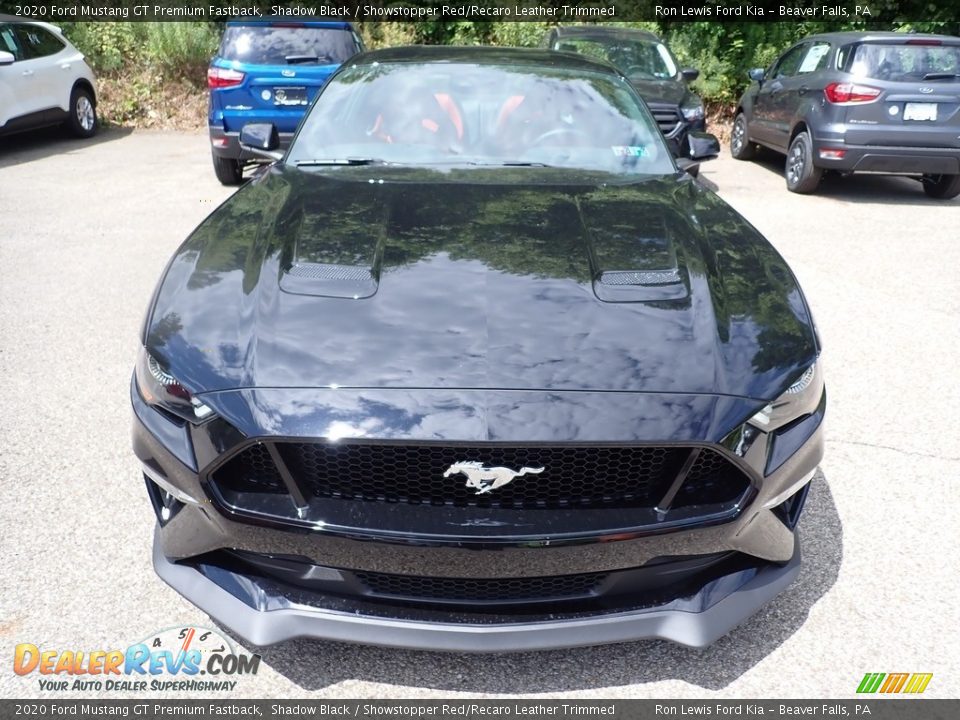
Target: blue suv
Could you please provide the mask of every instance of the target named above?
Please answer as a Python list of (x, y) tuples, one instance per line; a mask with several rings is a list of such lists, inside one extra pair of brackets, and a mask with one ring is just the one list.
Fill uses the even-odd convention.
[(308, 107), (326, 80), (346, 60), (363, 50), (363, 42), (350, 23), (327, 21), (293, 21), (269, 18), (249, 21), (236, 20), (228, 22), (218, 50), (208, 70), (209, 104), (209, 129), (214, 167), (217, 178), (225, 185), (236, 185), (242, 182), (244, 166), (258, 159), (240, 147), (239, 131), (248, 123), (272, 123), (279, 131), (282, 149), (287, 147)]

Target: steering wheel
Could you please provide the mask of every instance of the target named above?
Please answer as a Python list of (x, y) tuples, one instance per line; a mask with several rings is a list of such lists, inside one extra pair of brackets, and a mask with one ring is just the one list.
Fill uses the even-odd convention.
[(590, 140), (590, 135), (585, 131), (573, 128), (557, 128), (546, 132), (536, 138), (530, 143), (530, 147), (538, 147), (546, 141), (555, 137), (568, 136), (586, 140)]

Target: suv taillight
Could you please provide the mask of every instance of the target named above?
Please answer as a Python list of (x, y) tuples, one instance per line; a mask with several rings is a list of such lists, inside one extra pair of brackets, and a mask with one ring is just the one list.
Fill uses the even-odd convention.
[(243, 82), (245, 76), (243, 72), (212, 66), (208, 68), (207, 77), (208, 87), (212, 89), (229, 87), (238, 85)]
[(824, 92), (828, 101), (835, 103), (851, 104), (852, 103), (866, 103), (875, 101), (882, 93), (881, 89), (870, 86), (853, 83), (846, 82), (842, 83), (830, 83), (824, 88)]

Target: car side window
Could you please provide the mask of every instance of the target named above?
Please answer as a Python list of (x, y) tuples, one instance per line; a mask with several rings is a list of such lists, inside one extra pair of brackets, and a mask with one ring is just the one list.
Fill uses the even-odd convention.
[(777, 78), (790, 77), (796, 75), (800, 66), (802, 60), (806, 53), (809, 46), (806, 42), (796, 46), (783, 55), (777, 63), (774, 69), (772, 76), (775, 80)]
[(23, 52), (24, 59), (31, 59), (43, 57), (55, 54), (64, 48), (65, 44), (45, 29), (31, 25), (21, 25), (13, 28)]
[(12, 27), (8, 25), (0, 25), (0, 50), (8, 52), (14, 55), (15, 61), (23, 59), (22, 54), (14, 36)]
[(803, 57), (796, 74), (804, 74), (821, 70), (826, 68), (831, 45), (825, 42), (817, 42), (810, 45), (808, 50)]

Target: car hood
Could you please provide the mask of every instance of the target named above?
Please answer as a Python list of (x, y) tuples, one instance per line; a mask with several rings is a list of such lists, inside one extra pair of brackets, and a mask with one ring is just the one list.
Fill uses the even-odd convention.
[(680, 105), (689, 93), (686, 83), (675, 80), (653, 80), (645, 79), (641, 77), (629, 78), (632, 85), (646, 102), (652, 104), (661, 104)]
[(766, 399), (779, 395), (816, 357), (816, 341), (805, 301), (790, 270), (775, 249), (729, 206), (685, 176), (634, 179), (533, 168), (444, 171), (366, 167), (307, 172), (280, 166), (264, 172), (211, 214), (175, 254), (157, 291), (143, 331), (146, 348), (191, 390), (199, 393), (245, 388), (416, 388), (710, 394)]

